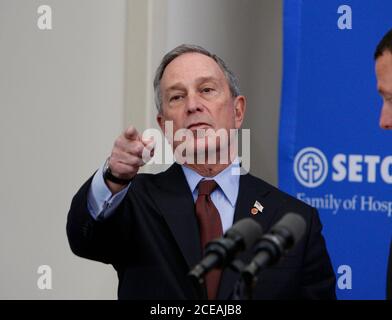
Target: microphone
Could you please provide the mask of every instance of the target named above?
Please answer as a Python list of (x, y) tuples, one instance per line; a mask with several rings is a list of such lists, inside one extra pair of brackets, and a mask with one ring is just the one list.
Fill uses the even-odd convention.
[(217, 267), (222, 268), (229, 264), (235, 257), (238, 253), (252, 247), (255, 242), (261, 239), (263, 233), (261, 225), (252, 219), (250, 218), (245, 218), (237, 222), (227, 231), (223, 237), (215, 239), (207, 244), (206, 247), (204, 257), (199, 264), (198, 264), (189, 272), (188, 276), (199, 283), (203, 283), (203, 276), (212, 269)]
[(245, 267), (241, 273), (243, 279), (250, 285), (262, 268), (272, 265), (278, 262), (282, 256), (284, 254), (298, 243), (305, 233), (306, 223), (302, 216), (295, 213), (288, 213), (271, 228), (270, 232), (264, 235), (255, 247), (256, 254), (250, 263)]

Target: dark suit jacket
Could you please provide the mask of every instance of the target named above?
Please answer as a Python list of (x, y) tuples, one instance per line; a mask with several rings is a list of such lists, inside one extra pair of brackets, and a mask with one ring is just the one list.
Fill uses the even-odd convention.
[[(117, 271), (119, 280), (118, 295), (119, 299), (199, 299), (186, 273), (202, 259), (197, 220), (195, 215), (193, 198), (182, 169), (178, 164), (174, 164), (167, 171), (157, 174), (137, 174), (125, 198), (112, 216), (103, 221), (95, 221), (90, 215), (87, 208), (87, 195), (91, 183), (91, 179), (85, 183), (74, 197), (68, 214), (67, 233), (71, 249), (77, 256), (112, 264)], [(307, 226), (305, 235), (296, 247), (277, 265), (262, 272), (254, 292), (254, 299), (335, 299), (335, 277), (321, 232), (322, 228), (317, 211), (313, 208), (286, 194), (254, 176), (247, 174), (240, 177), (239, 192), (235, 209), (234, 222), (250, 216), (262, 224), (263, 230), (267, 230), (289, 211), (298, 213), (305, 219)], [(239, 275), (227, 267), (223, 273), (218, 295), (218, 299), (229, 299)], [(264, 211), (254, 216), (249, 212), (257, 199), (264, 207)], [(246, 252), (239, 257), (246, 262), (251, 258), (251, 252)]]

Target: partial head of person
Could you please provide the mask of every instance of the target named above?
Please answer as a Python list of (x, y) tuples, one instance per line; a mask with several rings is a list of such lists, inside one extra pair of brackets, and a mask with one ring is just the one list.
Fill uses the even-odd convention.
[(380, 118), (380, 127), (383, 129), (392, 129), (392, 28), (382, 39), (378, 45), (375, 52), (374, 56), (375, 60), (375, 68), (377, 80), (377, 88), (383, 100), (382, 108)]
[[(240, 94), (237, 78), (221, 58), (199, 46), (193, 45), (180, 45), (169, 52), (164, 56), (155, 74), (154, 83), (155, 103), (158, 111), (157, 120), (160, 127), (164, 133), (168, 122), (172, 124), (174, 134), (180, 130), (194, 133), (192, 140), (195, 152), (208, 150), (208, 144), (205, 140), (209, 132), (221, 130), (228, 132), (232, 129), (239, 129), (243, 122), (246, 104), (245, 97)], [(172, 141), (172, 147), (176, 148), (182, 141)], [(214, 148), (218, 149), (223, 147), (218, 141)], [(201, 133), (207, 132), (206, 137)]]

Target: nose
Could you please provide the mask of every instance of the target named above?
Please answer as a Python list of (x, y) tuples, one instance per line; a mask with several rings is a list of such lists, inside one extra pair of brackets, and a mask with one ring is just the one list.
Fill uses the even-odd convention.
[(388, 105), (384, 104), (381, 111), (380, 120), (380, 127), (383, 129), (389, 130), (392, 129), (392, 105)]
[(200, 102), (200, 97), (198, 97), (198, 95), (193, 93), (189, 93), (187, 97), (186, 104), (186, 109), (188, 113), (193, 113), (197, 111), (201, 111), (203, 109), (203, 105), (201, 101)]

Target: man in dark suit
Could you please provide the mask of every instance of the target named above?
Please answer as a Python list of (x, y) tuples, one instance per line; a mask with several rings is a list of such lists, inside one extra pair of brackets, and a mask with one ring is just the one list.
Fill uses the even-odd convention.
[[(156, 174), (138, 174), (139, 167), (146, 163), (145, 154), (151, 151), (151, 142), (143, 138), (134, 127), (128, 128), (115, 142), (110, 156), (104, 165), (82, 186), (73, 199), (68, 217), (67, 233), (72, 252), (82, 257), (112, 264), (119, 276), (118, 298), (126, 299), (230, 299), (239, 274), (227, 267), (223, 272), (214, 269), (206, 278), (206, 283), (201, 293), (195, 289), (187, 275), (190, 269), (202, 259), (204, 246), (209, 241), (220, 236), (238, 220), (249, 217), (258, 221), (266, 231), (288, 212), (296, 212), (306, 220), (306, 233), (294, 249), (278, 264), (263, 271), (254, 290), (254, 299), (335, 299), (335, 277), (322, 233), (322, 226), (316, 210), (248, 173), (239, 175), (238, 171), (242, 170), (234, 143), (223, 135), (214, 136), (218, 131), (225, 133), (241, 127), (245, 112), (245, 97), (240, 95), (236, 78), (219, 57), (198, 46), (182, 45), (166, 54), (157, 70), (154, 82), (155, 98), (158, 111), (157, 120), (163, 132), (172, 125), (174, 136), (167, 137), (172, 146), (177, 161), (167, 171)], [(245, 252), (239, 258), (246, 262), (251, 258), (251, 252)], [(175, 138), (176, 133), (185, 130), (186, 134)], [(182, 158), (184, 149), (187, 154)]]
[[(382, 129), (391, 130), (392, 128), (392, 29), (388, 32), (387, 32), (378, 45), (376, 49), (374, 57), (376, 62), (376, 66), (377, 88), (383, 99), (383, 103), (381, 111), (380, 120), (379, 124)], [(392, 241), (390, 247), (387, 280), (387, 299), (392, 300)]]

